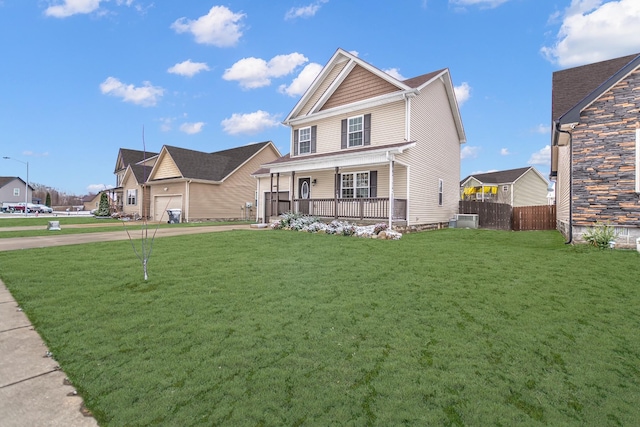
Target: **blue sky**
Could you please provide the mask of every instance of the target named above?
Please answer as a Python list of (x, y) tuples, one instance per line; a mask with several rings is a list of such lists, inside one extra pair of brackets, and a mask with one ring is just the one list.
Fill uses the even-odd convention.
[[(284, 155), (289, 151), (289, 130), (281, 124), (311, 81), (338, 48), (348, 50), (375, 66), (403, 79), (448, 67), (451, 71), (468, 140), (461, 151), (461, 175), (534, 165), (546, 176), (549, 170), (551, 76), (552, 71), (640, 52), (640, 0), (405, 0), (390, 2), (323, 0), (266, 1), (146, 0), (0, 0), (0, 155), (29, 163), (30, 181), (80, 196), (115, 185), (113, 171), (119, 147), (143, 150), (143, 128), (146, 151), (159, 151), (164, 144), (210, 152), (271, 139)], [(25, 165), (13, 160), (0, 160), (0, 176), (25, 176)]]

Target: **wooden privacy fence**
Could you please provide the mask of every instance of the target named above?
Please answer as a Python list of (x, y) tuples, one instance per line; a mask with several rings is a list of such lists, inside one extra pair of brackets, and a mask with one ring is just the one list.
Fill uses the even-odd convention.
[(556, 205), (538, 205), (540, 206), (514, 207), (512, 211), (512, 228), (514, 231), (535, 230), (552, 230), (556, 229)]
[(556, 205), (547, 205), (520, 207), (513, 208), (507, 204), (503, 204), (487, 202), (467, 201), (460, 201), (459, 206), (459, 213), (468, 214), (478, 214), (478, 226), (481, 228), (521, 231), (528, 230), (551, 230), (556, 229)]

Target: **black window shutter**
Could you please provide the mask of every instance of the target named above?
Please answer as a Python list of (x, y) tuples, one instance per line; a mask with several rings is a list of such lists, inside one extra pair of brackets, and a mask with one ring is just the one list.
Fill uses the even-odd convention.
[(366, 145), (370, 145), (371, 141), (370, 142), (371, 134), (371, 114), (368, 114), (364, 115), (364, 129), (363, 144)]
[(341, 123), (341, 148), (343, 149), (347, 148), (347, 119), (343, 119)]
[(294, 130), (294, 156), (297, 155), (298, 155), (298, 130)]
[(316, 141), (317, 125), (316, 127), (315, 125), (311, 127), (311, 153), (315, 153), (316, 151)]
[(377, 171), (370, 171), (369, 174), (369, 183), (370, 187), (369, 196), (373, 198), (373, 197), (377, 197)]

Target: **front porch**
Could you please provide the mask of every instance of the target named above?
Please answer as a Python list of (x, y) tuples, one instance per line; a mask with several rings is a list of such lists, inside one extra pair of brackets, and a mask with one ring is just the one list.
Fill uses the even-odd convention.
[[(356, 220), (388, 220), (389, 216), (390, 198), (334, 198), (310, 199), (276, 200), (275, 197), (271, 200), (267, 202), (271, 205), (267, 207), (270, 216), (276, 216), (287, 212), (324, 218)], [(406, 213), (407, 199), (394, 199), (392, 221), (406, 221), (407, 217)]]

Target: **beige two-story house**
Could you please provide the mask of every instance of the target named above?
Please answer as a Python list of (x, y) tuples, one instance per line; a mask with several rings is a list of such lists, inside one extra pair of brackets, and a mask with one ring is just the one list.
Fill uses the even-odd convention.
[(460, 146), (466, 138), (450, 74), (446, 68), (401, 81), (346, 51), (338, 49), (283, 122), (291, 129), (290, 154), (265, 164), (256, 172), (259, 206), (258, 219), (268, 221), (270, 217), (285, 210), (326, 218), (335, 218), (359, 221), (385, 221), (395, 228), (414, 230), (437, 227), (446, 224), (458, 211), (460, 168)]

